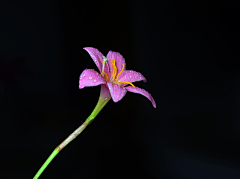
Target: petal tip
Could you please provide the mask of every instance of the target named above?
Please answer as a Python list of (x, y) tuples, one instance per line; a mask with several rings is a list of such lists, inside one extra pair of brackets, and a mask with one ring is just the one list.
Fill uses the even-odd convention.
[(84, 47), (83, 49), (94, 48), (92, 47)]
[(155, 104), (154, 102), (153, 107), (156, 108), (156, 103)]
[(85, 87), (81, 85), (80, 86), (79, 84), (79, 89), (81, 89)]
[(115, 99), (117, 98), (112, 97), (113, 101), (116, 103), (120, 100)]
[(85, 47), (82, 49), (87, 50), (92, 47)]

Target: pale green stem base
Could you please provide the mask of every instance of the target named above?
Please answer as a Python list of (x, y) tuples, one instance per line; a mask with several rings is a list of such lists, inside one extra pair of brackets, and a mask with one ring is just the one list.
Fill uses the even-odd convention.
[(58, 153), (68, 144), (80, 134), (93, 120), (101, 110), (107, 103), (110, 99), (111, 98), (110, 96), (106, 98), (105, 98), (100, 95), (99, 101), (98, 102), (96, 106), (91, 114), (81, 126), (79, 127), (68, 137), (55, 149), (45, 162), (38, 171), (36, 175), (35, 175), (33, 179), (38, 179), (39, 177), (46, 168)]

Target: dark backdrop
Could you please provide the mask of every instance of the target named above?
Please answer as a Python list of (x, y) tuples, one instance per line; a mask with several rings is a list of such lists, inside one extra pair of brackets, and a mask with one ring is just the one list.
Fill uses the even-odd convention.
[(64, 2), (56, 0), (41, 1), (19, 0), (0, 0), (0, 123), (1, 130), (0, 159), (1, 167), (0, 178), (15, 179), (31, 179), (56, 146), (60, 143), (87, 118), (95, 106), (99, 97), (100, 87), (78, 89), (79, 76), (85, 68), (98, 70), (94, 63), (83, 47), (95, 47), (106, 55), (109, 50), (120, 52), (126, 58), (127, 68), (141, 72), (148, 79), (147, 83), (140, 82), (135, 84), (150, 92), (158, 104), (155, 110), (149, 101), (141, 95), (129, 93), (119, 102), (115, 103), (111, 100), (87, 129), (58, 155), (44, 172), (40, 178), (85, 179), (117, 178), (176, 179), (240, 179), (239, 169), (240, 165), (240, 104), (239, 35), (239, 1), (229, 0), (223, 1), (211, 0), (181, 1), (173, 0), (105, 1), (69, 0)]

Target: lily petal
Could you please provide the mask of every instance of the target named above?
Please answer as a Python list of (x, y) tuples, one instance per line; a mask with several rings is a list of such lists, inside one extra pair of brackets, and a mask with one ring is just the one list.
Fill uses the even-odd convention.
[(123, 63), (126, 68), (126, 65), (125, 60), (121, 54), (117, 52), (109, 51), (107, 55), (107, 57), (110, 61), (109, 62), (110, 74), (112, 74), (113, 68), (112, 63), (111, 65), (111, 60), (115, 60), (115, 64), (117, 68), (117, 74), (122, 70), (123, 66)]
[(127, 86), (129, 87), (125, 87), (127, 91), (129, 91), (135, 93), (141, 94), (146, 97), (151, 101), (154, 108), (156, 108), (156, 104), (153, 98), (150, 93), (143, 89), (136, 87), (135, 88), (131, 86)]
[(125, 88), (120, 86), (121, 85), (117, 85), (110, 82), (107, 82), (107, 85), (111, 95), (114, 102), (118, 102), (119, 101), (125, 96), (126, 92), (127, 92)]
[[(101, 74), (102, 72), (103, 56), (103, 55), (99, 50), (92, 47), (84, 47), (86, 48), (82, 48), (84, 49), (88, 52), (94, 61), (98, 68)], [(108, 63), (109, 62), (105, 63), (104, 71), (109, 77), (109, 67)]]
[(100, 72), (102, 72), (102, 68), (103, 54), (98, 50), (94, 48), (90, 47), (84, 47), (86, 48), (82, 48), (87, 51), (97, 66)]
[[(131, 83), (134, 82), (144, 80), (142, 81), (146, 82), (146, 78), (140, 73), (132, 70), (127, 70), (123, 71), (121, 75), (120, 74), (118, 82), (125, 81), (127, 81)], [(127, 85), (127, 83), (122, 83), (124, 84), (123, 86)]]
[(96, 86), (102, 84), (106, 84), (106, 81), (99, 73), (92, 69), (85, 69), (80, 76), (79, 83), (79, 88), (81, 89), (85, 87), (86, 86)]

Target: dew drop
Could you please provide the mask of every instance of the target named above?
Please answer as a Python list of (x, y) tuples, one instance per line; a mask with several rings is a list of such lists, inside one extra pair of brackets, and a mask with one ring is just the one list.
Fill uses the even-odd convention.
[(97, 82), (97, 81), (94, 77), (93, 82)]
[(89, 77), (90, 81), (92, 78), (93, 77)]

